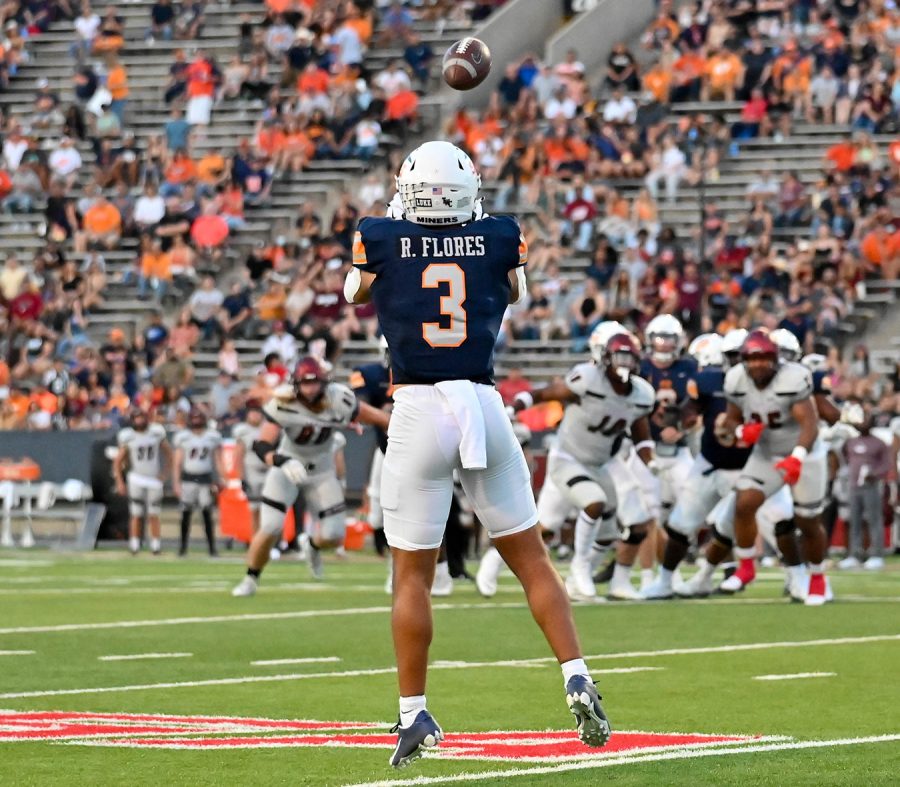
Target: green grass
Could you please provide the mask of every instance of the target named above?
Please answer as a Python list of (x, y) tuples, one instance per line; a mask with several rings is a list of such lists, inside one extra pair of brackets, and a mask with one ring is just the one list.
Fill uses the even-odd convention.
[[(35, 655), (0, 655), (0, 694), (73, 689), (82, 693), (0, 698), (0, 708), (18, 711), (44, 710), (208, 715), (391, 723), (396, 714), (396, 684), (392, 673), (90, 693), (84, 689), (271, 675), (298, 675), (392, 668), (383, 565), (368, 556), (328, 562), (326, 583), (312, 584), (305, 566), (288, 561), (270, 566), (255, 599), (232, 599), (228, 592), (243, 572), (237, 559), (219, 561), (137, 558), (106, 552), (85, 556), (0, 551), (0, 630), (0, 650), (34, 650)], [(692, 602), (580, 606), (575, 614), (615, 730), (786, 736), (797, 741), (841, 739), (900, 733), (900, 682), (896, 677), (900, 640), (693, 654), (600, 657), (611, 653), (900, 634), (900, 562), (893, 560), (884, 574), (833, 574), (837, 603), (816, 610), (781, 601), (781, 585), (772, 571), (740, 598)], [(289, 747), (200, 751), (157, 748), (114, 748), (44, 742), (0, 742), (0, 781), (4, 784), (266, 784), (329, 785), (545, 767), (542, 763), (427, 758), (399, 774), (386, 767), (388, 749)], [(872, 744), (761, 752), (655, 762), (630, 762), (606, 768), (511, 776), (498, 781), (516, 785), (572, 785), (613, 778), (617, 784), (889, 784), (900, 770), (900, 741)], [(429, 679), (429, 706), (447, 731), (570, 729), (558, 667), (549, 661), (521, 667), (497, 666), (432, 670)], [(495, 600), (483, 601), (469, 584), (459, 582), (452, 598), (439, 600), (432, 659), (469, 662), (539, 659), (550, 655), (512, 579), (505, 579)], [(12, 628), (275, 613), (286, 617), (121, 628), (9, 632)], [(98, 661), (99, 655), (189, 651), (189, 658), (136, 661)], [(833, 671), (834, 677), (772, 682), (755, 681), (754, 675)], [(253, 660), (340, 657), (340, 662), (255, 667)], [(656, 667), (656, 671), (602, 674), (603, 668)]]

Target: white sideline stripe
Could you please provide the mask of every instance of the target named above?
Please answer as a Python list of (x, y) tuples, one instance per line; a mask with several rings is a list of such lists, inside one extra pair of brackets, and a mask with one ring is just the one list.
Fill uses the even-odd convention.
[(0, 656), (15, 656), (34, 655), (36, 651), (32, 650), (0, 650)]
[(349, 784), (344, 787), (414, 787), (421, 785), (506, 779), (517, 776), (527, 776), (604, 768), (620, 765), (659, 761), (729, 756), (752, 753), (823, 748), (900, 741), (900, 734), (887, 734), (867, 737), (804, 741), (718, 748), (685, 749), (639, 756), (586, 760), (558, 765), (532, 768), (512, 768), (434, 777), (420, 776), (412, 779), (383, 781)]
[[(0, 628), (0, 634), (43, 633), (165, 626), (211, 623), (277, 620), (390, 613), (391, 606), (376, 606), (352, 608), (311, 610), (274, 613), (255, 613), (201, 617), (191, 617), (67, 624)], [(492, 604), (435, 604), (432, 608), (437, 611), (476, 609), (524, 608), (524, 602)]]
[(805, 673), (783, 674), (771, 674), (754, 676), (753, 679), (760, 681), (777, 681), (801, 679), (829, 677), (834, 677), (838, 673), (830, 672), (803, 672)]
[(262, 660), (250, 661), (251, 665), (260, 666), (270, 666), (283, 665), (330, 662), (339, 662), (343, 659), (333, 656), (331, 657), (290, 658), (270, 660)]
[(99, 656), (97, 660), (109, 662), (151, 659), (184, 658), (193, 656), (193, 653), (183, 652), (177, 652), (173, 653), (153, 653), (133, 654), (113, 655)]

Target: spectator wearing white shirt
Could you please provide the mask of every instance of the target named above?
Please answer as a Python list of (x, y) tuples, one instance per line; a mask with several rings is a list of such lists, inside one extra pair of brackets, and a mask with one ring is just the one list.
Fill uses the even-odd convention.
[(77, 173), (83, 164), (82, 158), (71, 137), (65, 136), (60, 139), (59, 145), (50, 155), (48, 162), (51, 171), (55, 176), (64, 180), (69, 188), (73, 188)]
[(272, 353), (276, 353), (286, 367), (292, 368), (297, 359), (298, 353), (297, 341), (294, 336), (286, 332), (284, 321), (278, 320), (273, 323), (273, 333), (269, 335), (262, 347), (262, 354), (264, 358)]
[(616, 124), (634, 124), (637, 112), (637, 106), (633, 99), (625, 94), (623, 88), (618, 87), (613, 90), (612, 96), (606, 103), (603, 110), (603, 118), (604, 122)]
[(279, 14), (275, 18), (273, 23), (266, 32), (265, 41), (265, 47), (267, 51), (272, 59), (279, 60), (287, 51), (291, 46), (295, 37), (295, 31), (285, 20), (283, 16)]
[(28, 140), (21, 133), (19, 124), (15, 121), (11, 121), (7, 135), (2, 148), (3, 157), (10, 172), (14, 172), (18, 167), (25, 152), (28, 147)]
[(76, 35), (76, 39), (70, 47), (70, 55), (80, 63), (91, 53), (93, 42), (99, 30), (101, 23), (100, 16), (93, 12), (89, 1), (85, 0), (81, 6), (81, 13), (73, 22)]
[(364, 47), (356, 29), (345, 20), (335, 31), (330, 39), (330, 43), (336, 50), (336, 58), (338, 63), (343, 66), (358, 64), (362, 63), (364, 56)]
[(133, 220), (140, 233), (151, 231), (159, 222), (165, 213), (165, 199), (159, 195), (155, 184), (151, 181), (146, 184), (143, 194), (136, 200), (133, 215)]
[(677, 197), (677, 191), (679, 183), (686, 173), (686, 156), (677, 146), (672, 136), (666, 136), (663, 142), (663, 149), (653, 153), (653, 163), (650, 171), (645, 178), (645, 183), (655, 201), (659, 196), (659, 184), (661, 180), (665, 181), (666, 197), (670, 203), (674, 203)]
[(554, 91), (553, 96), (549, 99), (544, 108), (544, 116), (549, 120), (553, 120), (559, 117), (563, 117), (567, 120), (574, 118), (577, 112), (577, 103), (569, 96), (567, 88), (562, 84)]
[(385, 69), (374, 80), (374, 84), (383, 90), (387, 100), (401, 92), (406, 91), (411, 89), (411, 81), (407, 72), (399, 60), (392, 60)]
[(220, 309), (224, 300), (224, 294), (216, 288), (215, 279), (211, 276), (205, 276), (202, 281), (201, 287), (194, 292), (189, 301), (189, 308), (192, 322), (202, 331), (204, 341), (207, 341), (215, 335), (221, 336), (222, 330), (217, 318)]

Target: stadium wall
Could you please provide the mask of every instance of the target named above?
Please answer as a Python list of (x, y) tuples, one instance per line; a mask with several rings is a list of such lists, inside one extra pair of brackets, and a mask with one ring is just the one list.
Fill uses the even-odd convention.
[(612, 46), (618, 41), (628, 41), (641, 33), (653, 17), (657, 5), (655, 0), (599, 0), (595, 7), (573, 18), (570, 23), (549, 38), (544, 49), (544, 61), (551, 64), (562, 62), (567, 51), (574, 48), (578, 53), (578, 58), (585, 66), (587, 75), (595, 74), (604, 66)]

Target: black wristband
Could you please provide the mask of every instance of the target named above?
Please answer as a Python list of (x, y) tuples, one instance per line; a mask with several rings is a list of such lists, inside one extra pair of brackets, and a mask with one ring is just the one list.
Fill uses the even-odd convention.
[(276, 453), (273, 458), (272, 465), (278, 468), (292, 459), (292, 457), (282, 454)]

